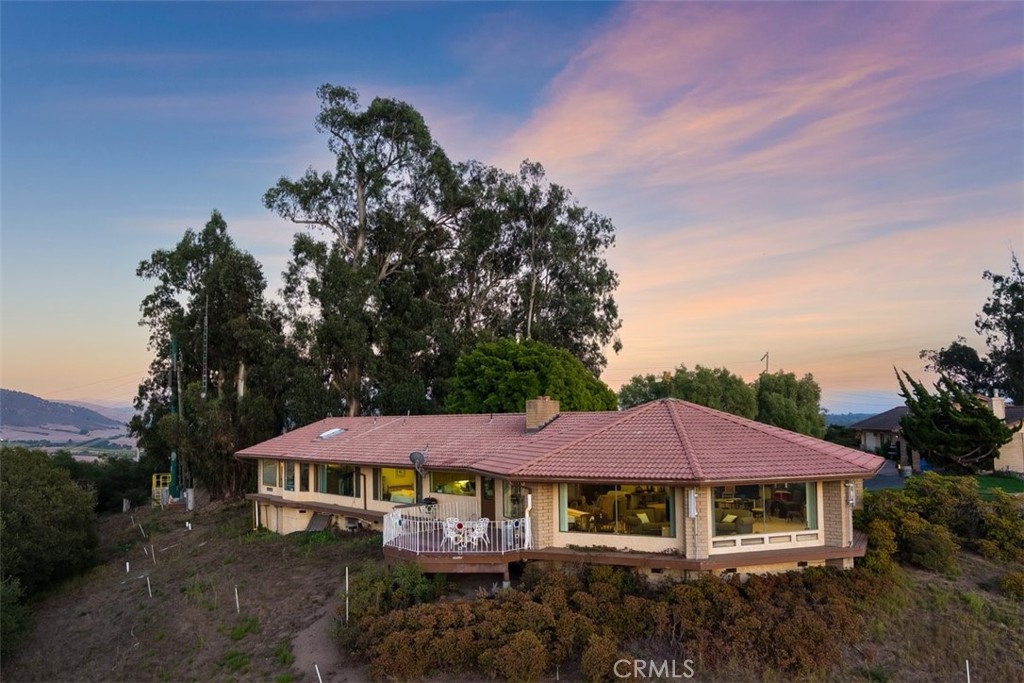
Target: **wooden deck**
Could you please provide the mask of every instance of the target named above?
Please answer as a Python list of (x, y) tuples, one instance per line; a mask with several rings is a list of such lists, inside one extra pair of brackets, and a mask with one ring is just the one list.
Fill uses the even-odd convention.
[(705, 572), (747, 567), (822, 561), (861, 557), (866, 553), (867, 536), (855, 531), (853, 544), (849, 547), (827, 546), (719, 554), (702, 559), (688, 558), (677, 555), (661, 553), (623, 552), (600, 550), (593, 551), (551, 547), (539, 549), (528, 549), (504, 553), (494, 552), (477, 552), (462, 554), (447, 552), (416, 553), (385, 547), (384, 554), (388, 564), (404, 561), (419, 563), (425, 572), (452, 573), (492, 573), (507, 570), (508, 563), (519, 561), (544, 561), (556, 563), (581, 563), (652, 569)]

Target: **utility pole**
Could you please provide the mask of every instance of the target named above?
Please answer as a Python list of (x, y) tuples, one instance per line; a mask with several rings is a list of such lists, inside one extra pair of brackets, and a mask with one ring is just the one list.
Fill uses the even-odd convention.
[(767, 352), (759, 359), (765, 362), (765, 367), (764, 372), (766, 375), (769, 371), (769, 352), (765, 351)]

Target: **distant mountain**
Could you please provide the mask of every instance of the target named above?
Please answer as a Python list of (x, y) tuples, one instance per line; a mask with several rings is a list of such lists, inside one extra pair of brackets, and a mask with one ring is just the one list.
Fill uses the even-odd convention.
[(854, 424), (877, 414), (878, 413), (844, 413), (840, 414), (826, 413), (825, 416), (826, 425), (848, 426)]
[(120, 424), (127, 424), (135, 414), (135, 410), (133, 406), (129, 404), (115, 405), (106, 405), (83, 400), (66, 400), (64, 403), (92, 410), (103, 416), (116, 421)]
[(33, 395), (8, 389), (0, 389), (0, 427), (39, 427), (45, 425), (55, 425), (70, 426), (84, 431), (123, 429), (124, 423), (104, 416), (93, 410), (79, 406), (45, 400)]

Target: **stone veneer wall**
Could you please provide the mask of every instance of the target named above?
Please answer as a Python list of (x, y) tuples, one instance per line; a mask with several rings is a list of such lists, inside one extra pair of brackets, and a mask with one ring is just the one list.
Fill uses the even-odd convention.
[(852, 522), (851, 509), (847, 502), (845, 482), (839, 481), (822, 482), (823, 494), (823, 508), (821, 516), (825, 545), (848, 547), (852, 539)]
[(534, 547), (538, 549), (553, 546), (554, 531), (557, 520), (555, 516), (556, 484), (530, 484), (532, 495), (532, 508), (530, 513)]
[(684, 556), (688, 558), (703, 559), (709, 557), (710, 541), (712, 527), (709, 514), (713, 514), (711, 510), (711, 489), (706, 487), (698, 487), (697, 492), (697, 506), (698, 516), (695, 520), (688, 517), (688, 505), (689, 489), (684, 489), (681, 508), (678, 512), (677, 517), (683, 525), (684, 531)]

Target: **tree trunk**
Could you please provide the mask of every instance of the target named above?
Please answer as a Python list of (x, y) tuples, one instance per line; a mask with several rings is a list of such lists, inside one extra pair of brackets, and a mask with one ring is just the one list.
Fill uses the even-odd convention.
[(352, 417), (360, 415), (360, 407), (359, 389), (361, 382), (361, 365), (357, 362), (353, 362), (349, 364), (346, 381), (346, 415)]

